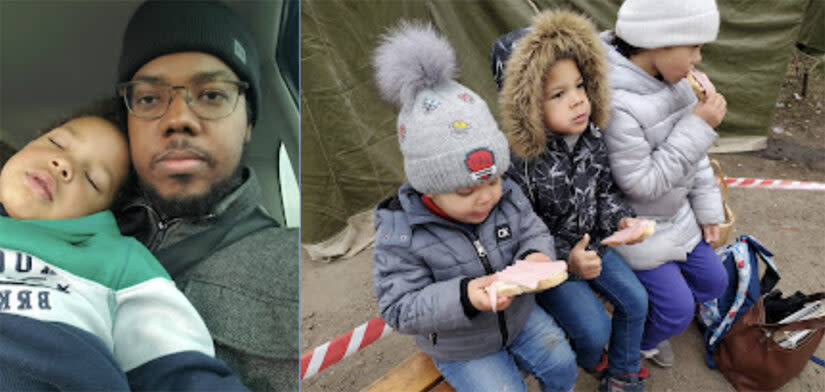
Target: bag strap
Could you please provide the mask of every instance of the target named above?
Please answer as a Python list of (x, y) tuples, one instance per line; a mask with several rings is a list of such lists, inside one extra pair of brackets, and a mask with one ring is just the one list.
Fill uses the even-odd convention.
[(725, 180), (725, 177), (721, 169), (719, 162), (715, 159), (711, 159), (710, 164), (715, 174), (719, 179), (722, 191), (722, 197), (721, 195), (723, 206), (726, 202), (728, 197), (728, 186)]
[(766, 267), (763, 275), (760, 281), (760, 296), (770, 292), (776, 285), (781, 278), (778, 269), (773, 260), (773, 254), (769, 251), (759, 242), (754, 238), (748, 235), (740, 235), (740, 241), (746, 242), (749, 246), (753, 248), (759, 259), (762, 260)]

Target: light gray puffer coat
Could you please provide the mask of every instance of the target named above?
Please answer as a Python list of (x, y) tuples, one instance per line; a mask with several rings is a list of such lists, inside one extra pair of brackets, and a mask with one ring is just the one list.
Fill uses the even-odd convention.
[[(535, 302), (533, 294), (524, 294), (516, 297), (508, 308), (499, 313), (481, 312), (468, 319), (463, 309), (459, 284), (464, 277), (476, 278), (499, 271), (525, 255), (538, 251), (555, 260), (554, 242), (545, 225), (534, 213), (529, 202), (515, 183), (507, 179), (502, 180), (503, 191), (501, 199), (484, 222), (477, 225), (475, 232), (469, 232), (468, 228), (440, 217), (429, 210), (421, 200), (421, 195), (405, 183), (395, 196), (379, 204), (375, 211), (376, 235), (373, 270), (374, 286), (381, 317), (389, 325), (404, 334), (413, 334), (420, 349), (436, 360), (455, 360), (476, 358), (499, 351), (516, 337), (526, 322)], [(483, 249), (485, 256), (480, 255), (477, 249)]]
[(655, 268), (671, 260), (684, 261), (687, 255), (703, 237), (700, 225), (725, 222), (720, 194), (706, 153), (718, 135), (705, 121), (691, 112), (698, 101), (686, 79), (674, 85), (653, 77), (619, 53), (609, 44), (612, 34), (604, 31), (601, 37), (607, 48), (612, 92), (611, 119), (604, 134), (614, 178), (639, 217), (657, 220), (656, 234), (637, 245), (615, 247), (634, 270), (645, 270)]

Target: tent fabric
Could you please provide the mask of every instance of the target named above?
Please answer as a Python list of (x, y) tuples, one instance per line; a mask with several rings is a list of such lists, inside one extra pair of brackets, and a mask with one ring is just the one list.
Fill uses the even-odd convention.
[[(397, 109), (381, 99), (375, 86), (370, 57), (382, 33), (395, 26), (401, 18), (432, 22), (456, 50), (460, 72), (459, 82), (473, 89), (485, 99), (493, 112), (497, 114), (497, 91), (490, 72), (489, 54), (492, 43), (499, 35), (530, 24), (538, 10), (556, 7), (570, 8), (589, 16), (601, 30), (612, 28), (621, 0), (576, 0), (438, 1), (434, 0), (350, 1), (303, 0), (301, 10), (301, 92), (301, 211), (302, 243), (318, 242), (342, 230), (350, 216), (368, 209), (394, 192), (404, 180), (403, 164), (395, 132)], [(722, 22), (719, 39), (703, 48), (704, 61), (698, 67), (707, 73), (728, 100), (728, 115), (718, 131), (724, 136), (766, 135), (776, 101), (809, 2), (822, 0), (784, 0), (780, 2), (758, 2), (739, 0), (718, 0)]]
[(801, 30), (799, 35), (798, 42), (803, 50), (811, 55), (820, 56), (825, 55), (825, 0), (809, 0), (808, 6), (802, 23)]

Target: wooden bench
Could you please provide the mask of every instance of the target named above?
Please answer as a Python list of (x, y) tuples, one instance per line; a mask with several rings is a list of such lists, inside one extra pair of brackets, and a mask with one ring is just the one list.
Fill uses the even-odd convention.
[(396, 366), (363, 390), (361, 392), (456, 392), (443, 377), (433, 363), (429, 356), (420, 351), (418, 351)]

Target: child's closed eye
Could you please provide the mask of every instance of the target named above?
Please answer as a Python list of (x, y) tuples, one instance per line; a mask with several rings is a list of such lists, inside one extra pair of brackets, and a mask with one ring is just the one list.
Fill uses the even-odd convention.
[(84, 174), (86, 179), (91, 186), (98, 192), (102, 192), (101, 191), (99, 187), (92, 178), (87, 171)]
[(48, 137), (48, 139), (51, 143), (57, 147), (62, 150), (64, 149), (63, 145), (58, 142), (53, 138), (52, 137)]

